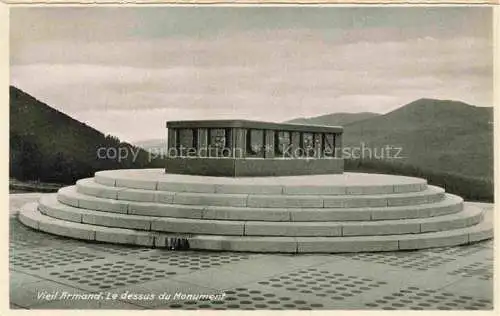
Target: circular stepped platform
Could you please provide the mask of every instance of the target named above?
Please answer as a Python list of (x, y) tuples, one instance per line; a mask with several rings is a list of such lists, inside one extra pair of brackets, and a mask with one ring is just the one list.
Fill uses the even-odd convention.
[(290, 177), (234, 178), (207, 177), (165, 174), (162, 169), (118, 170), (98, 172), (93, 178), (79, 180), (76, 185), (60, 189), (58, 193), (43, 196), (39, 202), (25, 205), (19, 213), (19, 220), (32, 228), (59, 235), (87, 240), (168, 248), (268, 252), (337, 252), (388, 251), (457, 245), (492, 238), (492, 223), (480, 209), (464, 204), (460, 197), (446, 193), (440, 188), (428, 185), (424, 179), (386, 175), (347, 173), (340, 175), (323, 175)]
[(427, 186), (424, 190), (406, 193), (388, 193), (353, 195), (335, 195), (317, 194), (299, 195), (277, 194), (247, 193), (223, 193), (213, 192), (207, 193), (185, 192), (177, 192), (156, 190), (133, 189), (121, 187), (109, 187), (95, 182), (93, 178), (78, 180), (75, 188), (77, 192), (86, 195), (108, 198), (125, 201), (154, 202), (169, 204), (215, 206), (254, 207), (274, 208), (278, 207), (301, 208), (305, 207), (309, 208), (314, 207), (326, 208), (371, 206), (376, 207), (407, 205), (430, 203), (442, 200), (444, 193), (444, 189), (433, 186)]
[(423, 190), (428, 186), (426, 180), (417, 178), (379, 174), (347, 173), (331, 175), (290, 176), (276, 177), (243, 177), (239, 178), (227, 177), (216, 177), (172, 174), (165, 174), (163, 169), (130, 169), (126, 170), (111, 170), (96, 172), (95, 177), (95, 182), (106, 186), (125, 188), (178, 192), (207, 193), (218, 193), (269, 194), (274, 195), (278, 194), (293, 195), (353, 195), (416, 192)]

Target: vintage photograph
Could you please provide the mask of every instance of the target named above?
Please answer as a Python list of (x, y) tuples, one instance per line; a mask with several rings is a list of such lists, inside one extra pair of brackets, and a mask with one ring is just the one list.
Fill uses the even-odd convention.
[(493, 8), (489, 6), (364, 6), (360, 5), (286, 6), (202, 6), (98, 6), (10, 7), (9, 166), (9, 309), (232, 310), (427, 310), (493, 310), (493, 155)]

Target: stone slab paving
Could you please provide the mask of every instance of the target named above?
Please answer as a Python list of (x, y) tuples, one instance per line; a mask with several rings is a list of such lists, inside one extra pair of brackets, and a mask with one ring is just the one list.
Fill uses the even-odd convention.
[[(447, 310), (491, 310), (493, 306), (493, 240), (465, 246), (402, 252), (343, 254), (297, 255), (189, 251), (177, 251), (92, 243), (49, 235), (23, 226), (15, 217), (16, 211), (24, 203), (37, 200), (40, 194), (11, 194), (10, 199), (10, 304), (12, 309), (157, 309), (302, 310), (348, 309)], [(490, 204), (473, 203), (477, 206), (492, 211)], [(199, 295), (211, 295), (210, 299), (200, 299)]]

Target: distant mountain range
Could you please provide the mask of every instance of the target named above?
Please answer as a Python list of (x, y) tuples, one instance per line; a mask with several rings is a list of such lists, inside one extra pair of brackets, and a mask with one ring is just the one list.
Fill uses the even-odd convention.
[[(401, 149), (402, 160), (398, 158), (397, 162), (411, 165), (428, 170), (458, 174), (470, 177), (493, 179), (493, 107), (477, 107), (459, 101), (428, 99), (423, 98), (412, 102), (384, 115), (369, 112), (353, 113), (335, 113), (307, 118), (299, 118), (287, 121), (287, 123), (344, 126), (344, 146), (355, 147), (365, 146), (379, 152), (387, 145)], [(166, 147), (165, 139), (157, 139), (134, 143), (147, 150)]]
[[(446, 100), (420, 99), (383, 115), (368, 112), (360, 113), (335, 113), (309, 118), (299, 118), (289, 121), (295, 123), (344, 126), (344, 147), (359, 147), (362, 142), (366, 148), (383, 148), (388, 145), (402, 148), (400, 163), (428, 170), (491, 180), (493, 179), (493, 109), (489, 107), (477, 107), (461, 102)], [(161, 161), (157, 161), (158, 166), (147, 161), (147, 151), (139, 150), (139, 159), (133, 161), (129, 159), (122, 161), (97, 159), (96, 154), (97, 149), (103, 146), (107, 148), (120, 146), (135, 150), (137, 146), (147, 150), (166, 147), (166, 139), (159, 139), (137, 142), (133, 145), (121, 142), (115, 137), (104, 134), (54, 109), (15, 87), (10, 87), (10, 176), (21, 179), (27, 178), (51, 182), (69, 183), (83, 177), (92, 176), (95, 170), (125, 168), (162, 167)]]
[(493, 107), (477, 107), (461, 102), (447, 100), (419, 99), (389, 113), (349, 124), (344, 129), (344, 146), (360, 146), (361, 141), (371, 148), (379, 148), (389, 145), (402, 148), (402, 154), (405, 158), (400, 161), (425, 169), (477, 177), (493, 179)]
[(305, 118), (298, 118), (287, 121), (285, 123), (304, 124), (326, 125), (333, 126), (345, 126), (355, 122), (364, 120), (372, 118), (381, 115), (377, 113), (367, 112), (361, 112), (359, 113), (335, 113), (313, 117)]
[[(336, 113), (314, 117), (304, 118), (298, 118), (287, 121), (285, 123), (302, 124), (328, 125), (331, 126), (344, 126), (351, 123), (371, 118), (381, 115), (377, 113), (365, 112), (360, 113)], [(148, 151), (155, 151), (166, 148), (167, 144), (165, 139), (150, 139), (146, 140), (134, 142), (134, 145), (142, 148)]]
[(166, 139), (149, 139), (151, 140), (147, 140), (134, 142), (134, 145), (143, 149), (147, 151), (154, 152), (163, 152), (160, 150), (165, 150), (167, 146), (167, 142)]

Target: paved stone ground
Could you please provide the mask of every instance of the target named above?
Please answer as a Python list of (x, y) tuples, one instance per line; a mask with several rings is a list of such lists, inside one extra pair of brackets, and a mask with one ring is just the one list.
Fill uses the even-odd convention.
[[(493, 305), (493, 241), (488, 241), (466, 246), (404, 252), (352, 254), (299, 255), (275, 255), (248, 253), (184, 252), (90, 243), (50, 235), (29, 229), (17, 221), (15, 214), (20, 206), (38, 198), (40, 194), (11, 194), (10, 199), (10, 304), (12, 309), (257, 309), (327, 309), (470, 310), (491, 310)], [(191, 300), (181, 295), (216, 294), (213, 300)], [(490, 204), (477, 204), (492, 211)], [(81, 296), (64, 298), (64, 293)]]

